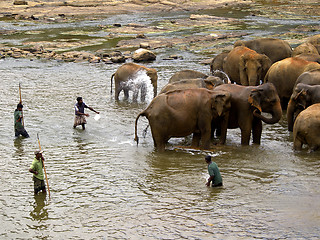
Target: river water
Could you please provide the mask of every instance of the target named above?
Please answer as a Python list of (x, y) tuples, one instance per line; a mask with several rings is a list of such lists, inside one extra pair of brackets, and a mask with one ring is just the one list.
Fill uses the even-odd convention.
[[(226, 146), (218, 146), (209, 151), (199, 151), (186, 148), (192, 143), (190, 138), (171, 139), (164, 154), (154, 151), (150, 129), (142, 138), (147, 122), (146, 118), (140, 118), (138, 128), (140, 139), (139, 147), (134, 141), (134, 122), (137, 115), (148, 103), (116, 102), (110, 91), (110, 77), (120, 65), (113, 65), (17, 59), (0, 59), (1, 98), (0, 114), (0, 182), (1, 186), (0, 209), (0, 239), (7, 239), (254, 239), (318, 239), (320, 235), (320, 170), (319, 153), (296, 152), (292, 150), (292, 135), (286, 129), (285, 114), (281, 121), (274, 125), (264, 125), (261, 145), (240, 146), (240, 130), (228, 131)], [(169, 54), (160, 49), (156, 61), (145, 65), (158, 69), (159, 78), (159, 91), (173, 73), (182, 69), (195, 69), (208, 73), (208, 67), (198, 63), (202, 56), (188, 52), (178, 52), (185, 60), (167, 61), (160, 60)], [(34, 156), (32, 152), (38, 148), (37, 134), (39, 134), (49, 180), (51, 198), (33, 195), (32, 175), (28, 170)], [(82, 96), (86, 104), (101, 112), (99, 121), (94, 120), (95, 114), (91, 112), (86, 130), (72, 129), (74, 113), (73, 107), (77, 96)], [(13, 112), (19, 100), (18, 84), (22, 84), (22, 98), (24, 106), (25, 126), (30, 135), (28, 139), (14, 139), (13, 122)], [(224, 181), (224, 186), (220, 188), (207, 188), (205, 184), (208, 174), (204, 157), (210, 153), (219, 167)]]

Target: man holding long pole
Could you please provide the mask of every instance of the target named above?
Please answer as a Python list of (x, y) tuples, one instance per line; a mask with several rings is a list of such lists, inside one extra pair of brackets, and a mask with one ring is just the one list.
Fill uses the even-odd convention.
[(17, 108), (14, 113), (14, 121), (15, 137), (19, 137), (21, 135), (26, 138), (30, 137), (29, 136), (29, 135), (25, 129), (24, 126), (23, 109), (21, 91), (21, 84), (19, 84), (19, 94), (20, 100), (18, 106), (17, 104)]
[(34, 152), (35, 156), (35, 157), (30, 167), (29, 172), (33, 173), (34, 189), (34, 194), (38, 194), (38, 192), (43, 191), (41, 192), (46, 193), (46, 188), (44, 180), (43, 165), (43, 163), (44, 159), (42, 155), (42, 151), (38, 150)]

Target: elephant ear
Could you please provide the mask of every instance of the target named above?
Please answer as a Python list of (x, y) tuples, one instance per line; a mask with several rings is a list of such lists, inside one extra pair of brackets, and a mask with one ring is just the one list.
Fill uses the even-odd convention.
[(253, 109), (258, 109), (260, 112), (261, 114), (262, 110), (260, 104), (260, 99), (261, 95), (260, 91), (264, 91), (259, 89), (254, 89), (252, 90), (251, 91), (251, 92), (249, 96), (248, 101), (251, 107), (255, 108)]

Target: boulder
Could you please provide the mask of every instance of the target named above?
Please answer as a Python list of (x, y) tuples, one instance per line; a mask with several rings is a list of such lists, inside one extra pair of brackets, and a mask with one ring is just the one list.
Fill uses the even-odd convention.
[(139, 48), (141, 49), (136, 50), (133, 55), (132, 57), (135, 62), (139, 62), (152, 61), (156, 59), (156, 55), (151, 51), (146, 49)]

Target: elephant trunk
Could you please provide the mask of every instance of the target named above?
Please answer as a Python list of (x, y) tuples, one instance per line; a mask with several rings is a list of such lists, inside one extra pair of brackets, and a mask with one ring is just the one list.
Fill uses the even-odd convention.
[(271, 118), (267, 118), (263, 116), (259, 113), (258, 114), (258, 110), (254, 110), (253, 115), (254, 113), (254, 116), (260, 119), (264, 122), (268, 124), (273, 124), (278, 123), (282, 116), (282, 110), (281, 105), (279, 100), (273, 107), (272, 113), (271, 111), (272, 116)]
[(293, 100), (291, 98), (288, 104), (287, 111), (287, 117), (288, 127), (288, 131), (293, 131), (294, 120), (295, 104)]

